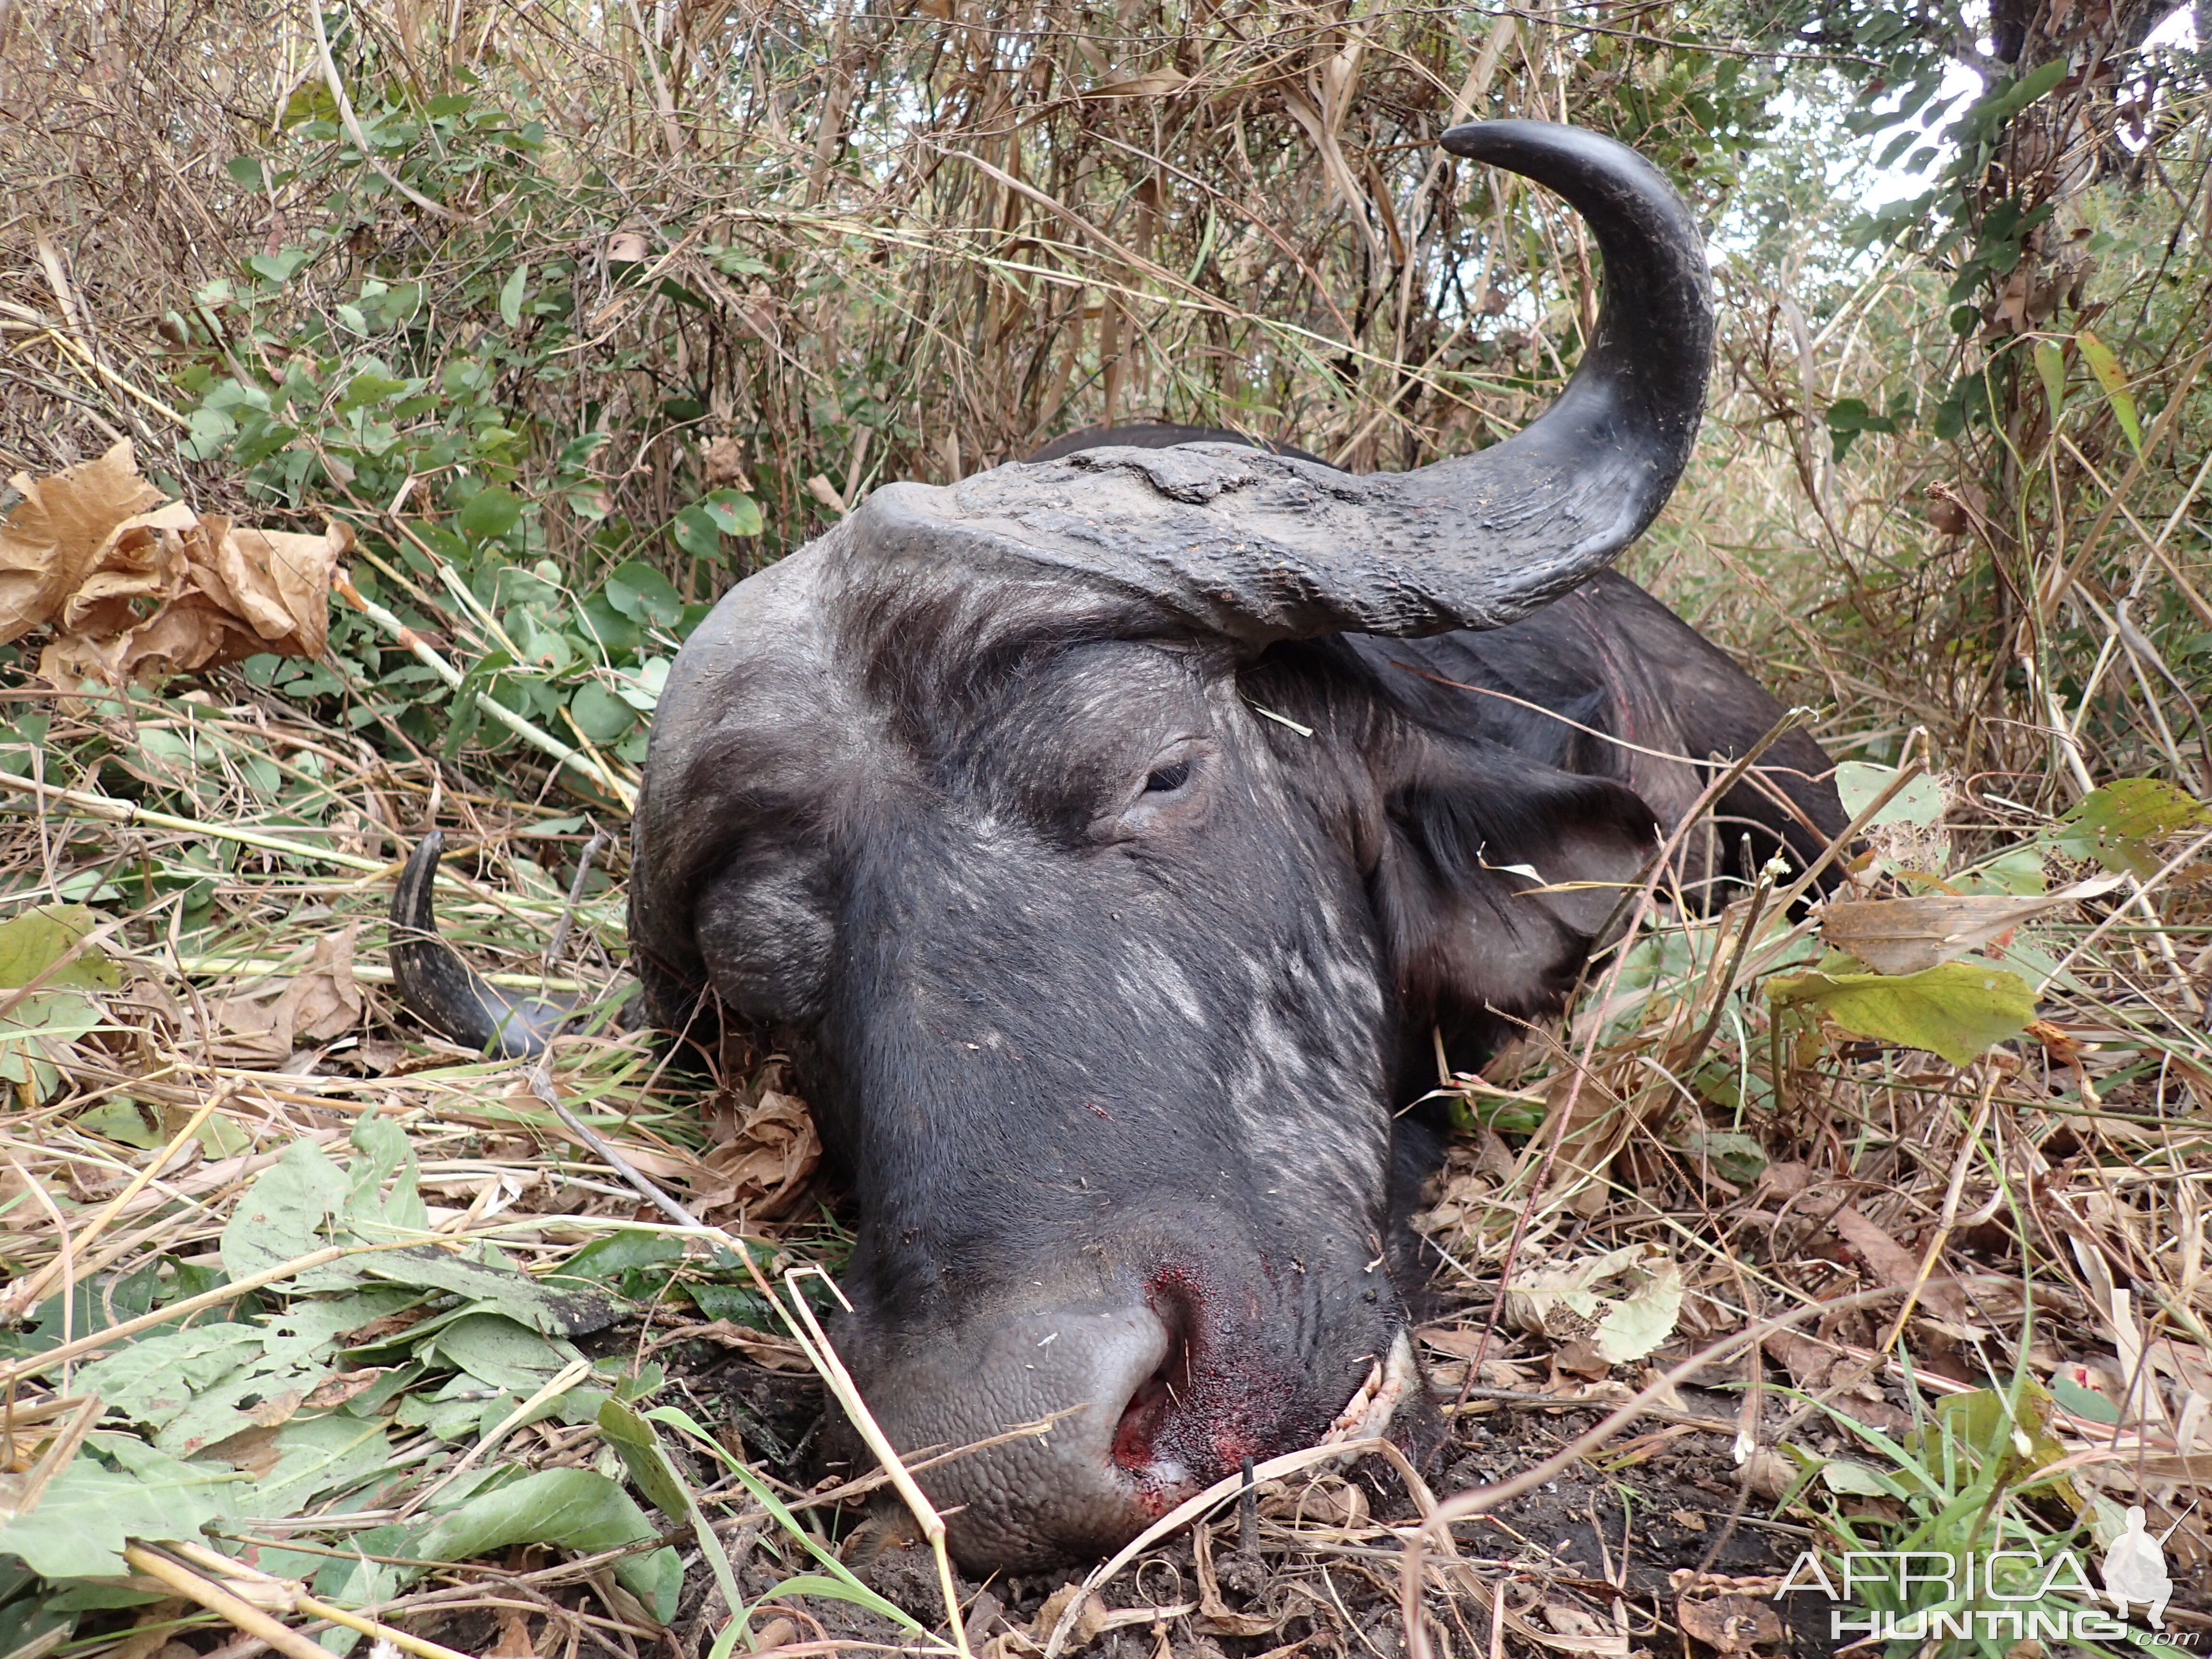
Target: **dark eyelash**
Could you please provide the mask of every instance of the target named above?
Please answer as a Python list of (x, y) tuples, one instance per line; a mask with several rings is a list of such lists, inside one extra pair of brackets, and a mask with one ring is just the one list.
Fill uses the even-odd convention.
[(1150, 773), (1146, 782), (1146, 793), (1170, 793), (1181, 788), (1188, 780), (1192, 768), (1188, 761), (1179, 761), (1168, 766), (1158, 769)]

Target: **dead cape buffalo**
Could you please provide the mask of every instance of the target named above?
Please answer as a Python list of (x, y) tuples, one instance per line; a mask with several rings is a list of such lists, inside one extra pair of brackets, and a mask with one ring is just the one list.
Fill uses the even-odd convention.
[[(895, 1443), (962, 1445), (1070, 1408), (1053, 1429), (945, 1464), (925, 1479), (968, 1568), (1019, 1567), (1108, 1548), (1241, 1461), (1428, 1413), (1406, 1331), (1414, 1258), (1404, 1218), (1442, 1144), (1438, 1120), (1413, 1105), (1436, 1080), (1433, 1032), (1472, 1066), (1519, 1019), (1556, 1012), (1617, 895), (1638, 872), (1724, 756), (1742, 753), (1782, 713), (1732, 662), (1607, 564), (1655, 516), (1686, 464), (1701, 415), (1712, 335), (1705, 259), (1690, 215), (1656, 172), (1620, 143), (1562, 125), (1503, 121), (1454, 128), (1444, 148), (1540, 180), (1577, 207), (1601, 248), (1606, 289), (1595, 337), (1559, 401), (1510, 441), (1401, 475), (1351, 476), (1297, 455), (1216, 441), (1171, 447), (1175, 429), (989, 471), (949, 487), (885, 486), (826, 535), (733, 588), (682, 650), (659, 708), (635, 831), (629, 941), (656, 1023), (732, 1018), (789, 1053), (858, 1212), (839, 1346)], [(1784, 847), (1802, 860), (1844, 821), (1817, 746), (1792, 738), (1766, 757), (1780, 797), (1739, 786), (1708, 883)], [(464, 1042), (521, 1051), (540, 1039), (430, 934), (424, 867), (400, 905), (402, 985), (422, 1016)]]

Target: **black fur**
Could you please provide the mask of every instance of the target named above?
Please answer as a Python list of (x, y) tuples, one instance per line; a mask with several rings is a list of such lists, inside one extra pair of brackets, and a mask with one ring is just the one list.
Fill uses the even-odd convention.
[[(1256, 649), (1181, 627), (1139, 600), (1036, 573), (847, 556), (835, 536), (740, 587), (692, 641), (671, 681), (653, 756), (659, 797), (641, 816), (633, 939), (660, 1017), (680, 1018), (703, 992), (790, 1054), (860, 1217), (839, 1340), (881, 1418), (903, 1444), (980, 1437), (1106, 1388), (1094, 1407), (1116, 1438), (1006, 1447), (933, 1476), (940, 1501), (967, 1505), (955, 1545), (971, 1564), (1013, 1564), (1118, 1543), (1152, 1500), (1318, 1435), (1403, 1328), (1418, 1257), (1404, 1220), (1441, 1146), (1436, 1118), (1409, 1109), (1435, 1085), (1434, 1030), (1469, 1066), (1520, 1021), (1556, 1013), (1622, 891), (1724, 757), (1756, 740), (1782, 712), (1729, 662), (1626, 579), (1606, 575), (1514, 627), (1409, 641), (1350, 635)], [(1775, 797), (1739, 787), (1726, 805), (1769, 850), (1806, 856), (1843, 822), (1818, 749), (1800, 738), (1776, 751)], [(1731, 860), (1694, 848), (1685, 877), (1692, 898), (1720, 896)], [(1539, 884), (1600, 883), (1583, 893), (1536, 893)]]

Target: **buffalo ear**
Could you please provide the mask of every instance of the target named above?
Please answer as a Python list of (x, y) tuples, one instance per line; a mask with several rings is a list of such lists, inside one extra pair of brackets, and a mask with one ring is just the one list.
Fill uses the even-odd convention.
[(1639, 796), (1617, 782), (1551, 768), (1501, 745), (1424, 731), (1412, 738), (1382, 787), (1382, 834), (1370, 883), (1385, 940), (1410, 1017), (1452, 1027), (1495, 1025), (1497, 1013), (1522, 1018), (1550, 1015), (1561, 1006), (1595, 942), (1656, 847), (1656, 822)]

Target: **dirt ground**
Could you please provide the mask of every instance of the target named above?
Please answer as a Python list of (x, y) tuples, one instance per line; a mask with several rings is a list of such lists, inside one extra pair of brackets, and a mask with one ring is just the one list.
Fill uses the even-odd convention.
[[(1525, 1497), (1453, 1528), (1463, 1569), (1462, 1588), (1426, 1596), (1429, 1637), (1437, 1656), (1634, 1653), (1825, 1655), (1834, 1651), (1826, 1599), (1816, 1593), (1769, 1598), (1812, 1534), (1768, 1517), (1772, 1504), (1747, 1491), (1731, 1455), (1739, 1404), (1729, 1394), (1689, 1389), (1681, 1407)], [(1398, 1477), (1371, 1462), (1352, 1472), (1259, 1486), (1249, 1530), (1235, 1507), (1143, 1555), (1103, 1586), (1066, 1650), (1109, 1659), (1401, 1658), (1401, 1550), (1382, 1523), (1410, 1520), (1416, 1510)], [(818, 1449), (826, 1400), (818, 1382), (702, 1346), (665, 1353), (673, 1381), (698, 1401), (719, 1404), (725, 1437), (794, 1489), (828, 1486), (848, 1472), (824, 1468)], [(1618, 1401), (1608, 1396), (1581, 1405), (1480, 1399), (1450, 1413), (1449, 1435), (1428, 1464), (1432, 1490), (1443, 1497), (1540, 1463)], [(970, 1646), (994, 1659), (1036, 1655), (1091, 1562), (1050, 1572), (956, 1583)], [(943, 1601), (929, 1551), (857, 1504), (823, 1516), (822, 1536), (878, 1592), (934, 1628), (943, 1628)], [(764, 1606), (753, 1625), (769, 1644), (912, 1647), (913, 1636), (872, 1611), (819, 1595), (789, 1595)], [(760, 1598), (807, 1566), (797, 1547), (758, 1534), (734, 1539), (740, 1589)], [(693, 1550), (674, 1639), (690, 1655), (702, 1654), (722, 1612), (711, 1576)], [(1686, 1581), (1702, 1601), (1735, 1593), (1719, 1614), (1722, 1645), (1686, 1636), (1677, 1608)], [(479, 1632), (473, 1619), (428, 1635), (465, 1648)], [(1778, 1401), (1766, 1408), (1771, 1428), (1789, 1416)]]

